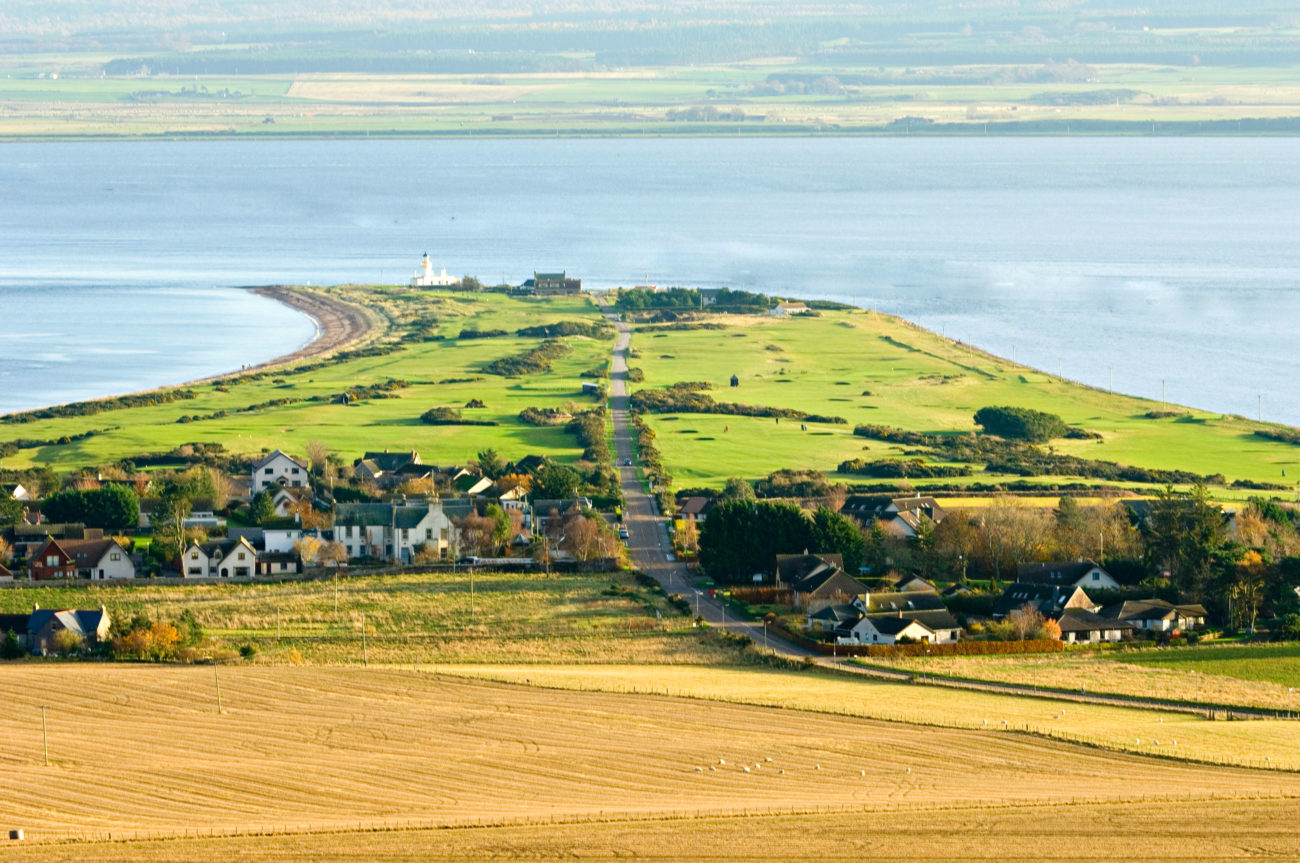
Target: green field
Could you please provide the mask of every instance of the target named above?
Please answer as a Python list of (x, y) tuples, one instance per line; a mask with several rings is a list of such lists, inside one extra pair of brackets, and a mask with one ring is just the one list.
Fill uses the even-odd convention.
[[(0, 139), (166, 137), (227, 135), (258, 138), (324, 135), (399, 136), (798, 134), (917, 134), (941, 130), (949, 134), (1181, 134), (1294, 133), (1300, 112), (1300, 67), (1180, 67), (1135, 63), (1098, 64), (1087, 81), (977, 83), (1013, 70), (991, 65), (915, 68), (847, 65), (832, 69), (793, 61), (639, 67), (608, 71), (492, 75), (490, 84), (465, 74), (385, 75), (365, 73), (100, 77), (96, 57), (71, 68), (56, 57), (34, 57), (0, 88), (7, 109), (0, 117)], [(763, 85), (770, 76), (810, 80), (829, 76), (883, 81), (850, 85), (829, 93), (773, 93)], [(46, 73), (63, 67), (57, 79)]]
[(93, 608), (103, 604), (115, 620), (124, 622), (141, 611), (153, 619), (176, 620), (185, 610), (193, 613), (206, 635), (228, 651), (252, 644), (259, 663), (284, 664), (301, 662), (330, 665), (555, 661), (558, 656), (569, 662), (709, 663), (735, 660), (736, 652), (673, 610), (661, 592), (641, 586), (627, 573), (546, 576), (463, 571), (425, 575), (410, 574), (267, 584), (154, 585), (142, 580), (120, 585), (52, 586), (0, 591), (0, 613), (23, 613), (37, 603), (43, 608)]
[[(365, 306), (382, 318), (387, 328), (377, 337), (380, 344), (406, 337), (396, 352), (338, 362), (308, 371), (283, 370), (252, 380), (236, 380), (193, 386), (196, 398), (159, 405), (107, 411), (88, 416), (0, 424), (0, 440), (29, 439), (48, 442), (94, 429), (96, 435), (76, 442), (24, 449), (0, 463), (5, 469), (47, 465), (61, 472), (152, 452), (165, 452), (189, 442), (217, 442), (233, 453), (253, 455), (278, 448), (300, 455), (308, 441), (320, 440), (349, 463), (367, 450), (417, 449), (428, 464), (461, 464), (491, 446), (509, 460), (534, 452), (571, 462), (582, 453), (575, 440), (560, 427), (531, 427), (517, 421), (524, 407), (593, 406), (593, 397), (581, 395), (582, 372), (607, 364), (611, 341), (578, 337), (565, 338), (573, 352), (556, 360), (550, 372), (513, 379), (484, 373), (482, 365), (536, 346), (542, 339), (510, 336), (457, 341), (461, 328), (508, 330), (566, 320), (597, 321), (595, 308), (587, 298), (521, 299), (498, 294), (468, 294), (394, 288), (342, 287), (326, 292)], [(407, 380), (409, 386), (394, 391), (391, 398), (369, 398), (343, 405), (330, 399), (348, 389), (382, 383), (392, 378)], [(462, 409), (464, 418), (498, 422), (496, 426), (426, 426), (420, 415), (436, 405)], [(323, 398), (245, 412), (240, 409), (281, 399), (302, 399)], [(226, 410), (225, 417), (178, 423), (182, 417), (208, 416)], [(472, 399), (482, 400), (485, 408), (463, 408)]]
[(1017, 656), (993, 656), (870, 658), (865, 664), (956, 678), (1021, 684), (1029, 686), (1130, 696), (1300, 713), (1300, 694), (1294, 690), (1300, 682), (1300, 647), (1292, 645), (1262, 646), (1219, 645), (1211, 643), (1189, 648), (1155, 648), (1110, 650), (1075, 649), (1060, 653)]
[[(1169, 649), (1129, 658), (1125, 661), (1148, 667), (1166, 669), (1183, 674), (1193, 672), (1199, 675), (1211, 675), (1234, 678), (1245, 681), (1262, 682), (1285, 686), (1290, 693), (1300, 686), (1300, 645), (1240, 646), (1223, 647), (1211, 650), (1192, 648)], [(1297, 705), (1300, 706), (1300, 696), (1296, 696)]]
[[(1300, 465), (1300, 448), (1255, 437), (1253, 431), (1267, 426), (1241, 418), (1187, 410), (1186, 416), (1148, 419), (1147, 412), (1183, 408), (1088, 387), (966, 347), (877, 311), (822, 311), (819, 317), (782, 319), (717, 315), (708, 319), (727, 328), (634, 333), (630, 365), (644, 369), (644, 388), (664, 387), (679, 381), (708, 381), (716, 400), (776, 406), (845, 418), (846, 424), (810, 424), (805, 432), (798, 421), (699, 414), (649, 416), (666, 468), (679, 486), (721, 486), (730, 475), (755, 479), (781, 468), (810, 468), (832, 473), (843, 459), (895, 459), (916, 448), (853, 436), (855, 424), (875, 424), (933, 433), (974, 431), (973, 414), (984, 405), (1016, 405), (1058, 414), (1068, 423), (1102, 435), (1102, 440), (1054, 440), (1054, 452), (1147, 467), (1177, 469), (1261, 482), (1286, 483), (1281, 471)], [(961, 482), (994, 482), (1020, 478), (985, 473), (982, 467)], [(1062, 481), (1061, 477), (1036, 477), (1032, 481), (1049, 485)], [(1216, 491), (1216, 496), (1244, 496), (1247, 492)], [(865, 482), (872, 480), (846, 475), (836, 479)], [(728, 386), (732, 374), (739, 377), (739, 387)], [(921, 487), (934, 482), (917, 478), (912, 484)]]

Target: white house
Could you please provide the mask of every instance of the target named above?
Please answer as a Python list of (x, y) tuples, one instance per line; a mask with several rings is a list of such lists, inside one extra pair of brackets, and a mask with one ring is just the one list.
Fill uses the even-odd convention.
[(278, 449), (254, 464), (251, 475), (252, 483), (251, 491), (255, 493), (274, 487), (304, 488), (309, 486), (309, 472), (307, 463), (293, 458)]
[(98, 580), (135, 578), (136, 568), (132, 556), (113, 539), (100, 539), (98, 540), (61, 540), (60, 545), (72, 557), (78, 576)]
[(802, 302), (779, 302), (774, 308), (770, 310), (769, 315), (773, 317), (788, 317), (794, 315), (807, 313), (809, 310), (808, 306)]
[(191, 543), (182, 554), (182, 576), (187, 577), (251, 577), (257, 573), (258, 552), (244, 536), (232, 539), (218, 540), (201, 544)]
[(29, 502), (33, 500), (31, 493), (21, 484), (15, 484), (0, 487), (8, 497), (12, 499), (25, 502)]
[(422, 256), (420, 268), (413, 276), (410, 281), (410, 287), (443, 287), (457, 285), (462, 281), (458, 277), (449, 276), (445, 268), (441, 269), (439, 273), (434, 273), (430, 259), (427, 252)]
[(294, 515), (295, 505), (303, 501), (310, 502), (312, 496), (309, 488), (286, 488), (282, 487), (272, 493), (272, 500), (276, 515), (281, 518), (288, 518)]
[(409, 564), (420, 547), (435, 549), (439, 557), (448, 557), (456, 542), (456, 529), (442, 502), (437, 500), (418, 503), (390, 503), (340, 504), (335, 508), (334, 525), (334, 539), (344, 545), (350, 558), (368, 558)]
[(1207, 613), (1205, 608), (1198, 604), (1176, 605), (1157, 598), (1143, 600), (1128, 600), (1108, 606), (1099, 612), (1101, 617), (1129, 623), (1135, 628), (1163, 632), (1192, 630), (1203, 624)]

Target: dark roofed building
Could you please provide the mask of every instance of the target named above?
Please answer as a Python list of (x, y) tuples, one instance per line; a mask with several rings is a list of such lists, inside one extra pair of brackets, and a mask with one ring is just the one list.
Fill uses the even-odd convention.
[(581, 290), (581, 279), (568, 277), (566, 271), (554, 272), (542, 272), (534, 271), (533, 277), (525, 281), (522, 286), (522, 292), (543, 295), (578, 294)]
[(1026, 582), (1018, 582), (1008, 586), (994, 604), (992, 616), (996, 619), (1001, 619), (1014, 610), (1022, 607), (1027, 604), (1032, 606), (1045, 616), (1055, 618), (1068, 608), (1085, 609), (1092, 613), (1097, 607), (1083, 589), (1072, 585), (1061, 585)]
[(27, 626), (29, 649), (35, 653), (48, 653), (55, 649), (55, 635), (62, 630), (68, 630), (80, 637), (87, 646), (92, 646), (107, 638), (111, 623), (111, 619), (105, 607), (92, 610), (44, 610), (37, 607), (30, 616)]
[(777, 584), (793, 588), (796, 584), (814, 574), (828, 570), (843, 570), (843, 559), (841, 554), (811, 554), (806, 551), (802, 554), (777, 555), (775, 565), (775, 579)]
[(692, 496), (684, 499), (678, 508), (678, 516), (683, 519), (701, 522), (706, 521), (708, 512), (715, 506), (715, 499), (702, 496)]
[(837, 566), (821, 566), (797, 582), (792, 586), (795, 607), (806, 609), (810, 611), (828, 605), (832, 605), (868, 595), (869, 588), (850, 576)]
[(1124, 634), (1134, 628), (1132, 623), (1100, 616), (1087, 608), (1065, 608), (1061, 613), (1057, 623), (1061, 630), (1061, 639), (1067, 643), (1112, 642), (1120, 640)]
[(1070, 585), (1098, 590), (1115, 590), (1120, 587), (1119, 583), (1097, 563), (1089, 560), (1081, 560), (1073, 562), (1055, 562), (1022, 564), (1017, 567), (1017, 580), (1021, 582), (1043, 583), (1065, 586)]
[(908, 592), (872, 592), (867, 599), (867, 613), (899, 613), (908, 614), (917, 612), (947, 610), (938, 593), (910, 591)]
[(1111, 620), (1126, 622), (1137, 628), (1163, 632), (1194, 629), (1203, 624), (1207, 613), (1205, 608), (1199, 604), (1188, 604), (1178, 605), (1156, 598), (1142, 600), (1128, 600), (1110, 605), (1101, 610), (1100, 615)]

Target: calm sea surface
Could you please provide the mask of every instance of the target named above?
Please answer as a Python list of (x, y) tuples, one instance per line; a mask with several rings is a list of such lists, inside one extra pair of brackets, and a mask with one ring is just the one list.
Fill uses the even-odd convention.
[(172, 383), (252, 364), (295, 349), (313, 336), (313, 325), (296, 313), (233, 287), (249, 284), (407, 280), (424, 250), (451, 273), (518, 282), (534, 270), (566, 269), (594, 287), (640, 284), (742, 287), (794, 296), (837, 298), (889, 311), (1003, 355), (1098, 386), (1159, 398), (1223, 411), (1300, 424), (1300, 147), (1294, 139), (713, 139), (686, 140), (179, 142), (0, 145), (0, 412)]

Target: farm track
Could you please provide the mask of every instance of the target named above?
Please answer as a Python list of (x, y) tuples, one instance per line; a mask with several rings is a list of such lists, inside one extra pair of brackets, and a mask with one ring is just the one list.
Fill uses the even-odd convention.
[[(41, 795), (10, 795), (0, 802), (0, 824), (26, 829), (29, 843), (208, 834), (334, 831), (621, 819), (685, 818), (816, 810), (830, 806), (860, 811), (1151, 801), (1163, 796), (1191, 800), (1300, 797), (1300, 775), (1188, 764), (1002, 733), (947, 729), (673, 697), (563, 691), (464, 680), (415, 671), (273, 667), (220, 668), (224, 713), (217, 715), (213, 669), (157, 666), (36, 665), (8, 666), (0, 676), (0, 697), (9, 709), (0, 724), (0, 766), (12, 787), (42, 787)], [(51, 766), (42, 765), (40, 706), (47, 706)]]

